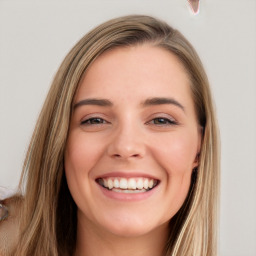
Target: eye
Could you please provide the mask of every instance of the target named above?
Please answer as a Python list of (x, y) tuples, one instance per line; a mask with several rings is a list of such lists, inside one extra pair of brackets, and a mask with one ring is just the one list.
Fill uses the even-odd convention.
[(95, 118), (90, 118), (82, 121), (81, 124), (82, 125), (97, 125), (106, 124), (107, 122), (107, 121), (103, 119), (98, 117), (93, 117)]
[(149, 124), (153, 124), (159, 126), (177, 125), (177, 122), (175, 120), (167, 118), (162, 117), (158, 117), (153, 119), (149, 122), (147, 123)]

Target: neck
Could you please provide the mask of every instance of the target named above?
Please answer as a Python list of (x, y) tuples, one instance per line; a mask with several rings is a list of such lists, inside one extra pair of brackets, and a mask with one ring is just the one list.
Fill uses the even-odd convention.
[(162, 256), (165, 248), (168, 237), (168, 224), (165, 224), (145, 234), (137, 236), (118, 236), (107, 231), (98, 229), (89, 225), (83, 226), (78, 219), (77, 238), (76, 251), (74, 256), (99, 256), (97, 255), (106, 256), (131, 256), (129, 255), (138, 256)]

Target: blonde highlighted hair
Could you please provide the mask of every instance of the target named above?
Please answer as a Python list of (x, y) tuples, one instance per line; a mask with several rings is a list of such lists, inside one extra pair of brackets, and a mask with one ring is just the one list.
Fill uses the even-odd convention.
[(213, 103), (206, 74), (199, 58), (192, 46), (183, 36), (180, 32), (172, 28), (164, 22), (148, 16), (134, 15), (111, 20), (97, 27), (82, 38), (67, 55), (56, 74), (35, 128), (25, 160), (20, 186), (24, 198), (23, 203), (19, 242), (13, 254), (17, 256), (40, 255), (72, 255), (75, 249), (77, 220), (76, 213), (76, 206), (69, 192), (64, 171), (64, 152), (69, 129), (69, 125), (72, 109), (72, 102), (79, 83), (83, 75), (96, 58), (104, 52), (117, 47), (126, 47), (145, 43), (166, 49), (177, 56), (183, 65), (190, 79), (191, 93), (195, 106), (198, 122), (202, 126), (203, 136), (198, 169), (192, 173), (190, 191), (182, 207), (171, 221), (169, 239), (166, 245), (165, 255), (180, 256), (217, 256), (217, 221), (219, 190), (219, 159), (218, 132)]

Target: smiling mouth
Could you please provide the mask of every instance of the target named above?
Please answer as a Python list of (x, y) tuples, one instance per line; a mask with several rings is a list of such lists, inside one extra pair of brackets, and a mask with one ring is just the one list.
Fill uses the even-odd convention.
[(149, 191), (156, 187), (159, 183), (159, 181), (154, 179), (148, 178), (116, 178), (113, 177), (109, 178), (100, 178), (96, 179), (96, 182), (101, 186), (106, 189), (116, 192), (121, 193), (141, 193)]

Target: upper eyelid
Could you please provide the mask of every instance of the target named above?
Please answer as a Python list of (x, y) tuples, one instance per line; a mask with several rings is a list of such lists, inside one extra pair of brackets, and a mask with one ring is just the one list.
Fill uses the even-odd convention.
[(155, 113), (151, 115), (150, 115), (149, 119), (153, 120), (151, 119), (161, 118), (168, 119), (172, 121), (176, 121), (177, 122), (176, 118), (175, 118), (171, 115), (166, 113), (160, 112), (159, 113)]
[(82, 120), (80, 121), (96, 118), (100, 118), (106, 120), (107, 118), (108, 117), (104, 114), (100, 113), (91, 113), (89, 114), (83, 115), (83, 117), (79, 119)]

